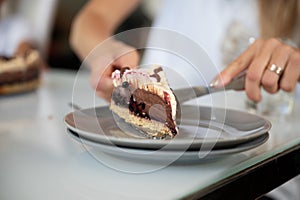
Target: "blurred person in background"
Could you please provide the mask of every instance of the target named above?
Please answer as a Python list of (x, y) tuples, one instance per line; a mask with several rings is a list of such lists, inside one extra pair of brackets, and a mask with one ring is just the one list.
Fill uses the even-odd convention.
[[(298, 23), (300, 3), (296, 0), (286, 0), (230, 1), (224, 0), (207, 2), (194, 0), (183, 3), (177, 0), (165, 0), (162, 5), (154, 22), (153, 26), (174, 30), (185, 35), (204, 47), (212, 60), (221, 69), (228, 66), (221, 74), (222, 81), (216, 82), (226, 84), (235, 76), (243, 70), (248, 69), (246, 81), (246, 93), (249, 98), (257, 102), (261, 100), (260, 86), (271, 93), (275, 93), (280, 89), (290, 92), (295, 89), (300, 73), (300, 54), (297, 48), (277, 38), (287, 38), (295, 44), (299, 43), (299, 36)], [(94, 47), (112, 35), (121, 22), (138, 6), (139, 0), (111, 1), (106, 0), (96, 1), (92, 0), (80, 11), (74, 21), (70, 38), (74, 50), (83, 61)], [(139, 57), (135, 51), (115, 60), (109, 67), (103, 66), (91, 67), (91, 84), (96, 90), (99, 96), (109, 100), (112, 89), (110, 74), (116, 68), (120, 68), (127, 65), (133, 68), (137, 66)], [(115, 41), (111, 45), (108, 54), (112, 57), (123, 48), (127, 50), (133, 48), (119, 41)], [(276, 73), (266, 69), (270, 63), (275, 63), (283, 68), (280, 80)], [(248, 49), (248, 41), (250, 37), (257, 38)], [(208, 78), (216, 75), (207, 74)], [(98, 81), (101, 74), (102, 78)]]
[[(214, 0), (210, 1), (198, 0), (183, 1), (179, 0), (164, 0), (152, 26), (173, 30), (185, 35), (204, 47), (211, 59), (221, 71), (220, 75), (212, 74), (203, 74), (207, 77), (216, 77), (212, 83), (217, 87), (225, 85), (241, 72), (247, 70), (245, 89), (248, 98), (256, 102), (261, 100), (261, 88), (272, 94), (282, 90), (289, 92), (294, 90), (300, 77), (300, 52), (298, 46), (300, 39), (300, 0), (242, 0)], [(111, 36), (124, 19), (135, 9), (140, 2), (139, 0), (90, 0), (82, 9), (74, 20), (71, 32), (70, 43), (81, 60), (85, 59), (92, 50), (100, 43)], [(112, 71), (127, 66), (131, 68), (136, 68), (139, 62), (139, 55), (134, 48), (116, 40), (111, 42), (107, 51), (103, 53), (103, 60), (99, 59), (97, 65), (91, 65), (90, 83), (99, 96), (109, 101), (113, 88), (111, 77)], [(297, 199), (300, 195), (300, 176), (286, 186), (274, 191), (271, 196), (281, 199)], [(121, 51), (131, 51), (121, 57), (116, 57)], [(153, 57), (145, 55), (145, 59), (151, 61)], [(270, 64), (276, 64), (276, 70), (270, 68)], [(107, 67), (107, 59), (114, 60)], [(251, 39), (251, 45), (248, 44)]]
[(0, 85), (0, 95), (6, 95), (33, 91), (40, 86), (42, 76), (41, 75), (42, 70), (48, 67), (46, 61), (50, 32), (52, 25), (52, 19), (54, 15), (56, 0), (8, 0), (6, 1), (0, 0), (0, 66), (1, 70)]
[(17, 55), (24, 54), (27, 50), (34, 49), (39, 51), (43, 59), (46, 59), (49, 42), (50, 34), (53, 24), (53, 20), (56, 8), (57, 0), (0, 0), (0, 55), (2, 56), (11, 57)]

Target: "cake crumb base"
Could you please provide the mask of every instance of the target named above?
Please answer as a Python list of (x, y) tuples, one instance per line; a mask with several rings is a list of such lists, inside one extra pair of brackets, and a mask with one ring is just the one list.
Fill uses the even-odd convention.
[(121, 107), (115, 104), (116, 103), (112, 100), (110, 105), (110, 109), (126, 122), (133, 125), (144, 132), (148, 135), (153, 138), (160, 138), (158, 139), (165, 138), (172, 138), (174, 137), (170, 129), (163, 123), (159, 122), (155, 120), (147, 119), (135, 116), (135, 115), (130, 112), (128, 108)]

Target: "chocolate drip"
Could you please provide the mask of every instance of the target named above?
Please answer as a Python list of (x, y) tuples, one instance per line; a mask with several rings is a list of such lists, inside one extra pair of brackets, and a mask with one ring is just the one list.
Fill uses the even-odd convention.
[(158, 73), (163, 70), (161, 69), (163, 68), (159, 67), (154, 70), (154, 74), (150, 75), (150, 77), (152, 77), (156, 78), (157, 82), (160, 82), (161, 78), (159, 74)]
[(123, 67), (122, 69), (121, 67), (120, 74), (121, 78), (126, 70), (130, 70), (130, 68), (128, 67)]

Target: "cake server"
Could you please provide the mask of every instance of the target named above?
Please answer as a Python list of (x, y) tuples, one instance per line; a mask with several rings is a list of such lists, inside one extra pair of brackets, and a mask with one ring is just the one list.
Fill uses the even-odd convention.
[(212, 86), (199, 86), (187, 88), (176, 89), (173, 91), (177, 99), (177, 104), (181, 104), (186, 101), (202, 96), (209, 94), (226, 90), (243, 90), (245, 87), (245, 83), (246, 71), (244, 71), (237, 76), (229, 83), (224, 87), (218, 88), (216, 88)]

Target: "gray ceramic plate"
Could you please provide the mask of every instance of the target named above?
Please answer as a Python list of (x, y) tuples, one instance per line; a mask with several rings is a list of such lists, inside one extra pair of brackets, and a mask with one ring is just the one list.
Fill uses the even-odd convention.
[(197, 106), (184, 105), (181, 109), (182, 113), (180, 122), (178, 135), (171, 139), (156, 139), (148, 138), (137, 129), (126, 123), (111, 112), (108, 107), (99, 107), (79, 110), (66, 115), (64, 120), (67, 128), (76, 133), (81, 137), (97, 143), (116, 145), (121, 147), (145, 149), (154, 149), (182, 150), (216, 149), (232, 147), (233, 148), (237, 145), (249, 142), (268, 132), (271, 127), (271, 123), (267, 120), (259, 116), (244, 112), (235, 110)]
[(180, 109), (183, 111), (181, 116), (178, 135), (171, 139), (153, 139), (147, 137), (137, 129), (126, 123), (110, 111), (108, 107), (99, 107), (79, 110), (65, 115), (65, 123), (67, 128), (75, 132), (81, 137), (99, 143), (115, 145), (123, 147), (127, 147), (143, 149), (159, 149), (164, 148), (172, 150), (197, 149), (215, 149), (227, 147), (232, 147), (252, 140), (268, 132), (271, 127), (271, 123), (267, 120), (259, 116), (240, 111), (227, 109), (193, 106), (185, 105)]
[(189, 150), (185, 151), (175, 150), (156, 150), (138, 149), (114, 146), (103, 144), (80, 138), (79, 135), (69, 130), (69, 134), (73, 139), (87, 147), (92, 155), (97, 157), (97, 158), (101, 159), (106, 156), (104, 154), (110, 155), (123, 160), (154, 164), (155, 163), (164, 164), (176, 162), (177, 163), (194, 163), (211, 160), (223, 158), (226, 156), (246, 151), (252, 149), (261, 145), (267, 141), (269, 137), (269, 133), (266, 133), (249, 142), (234, 146), (236, 148), (227, 148), (208, 151), (202, 150)]

